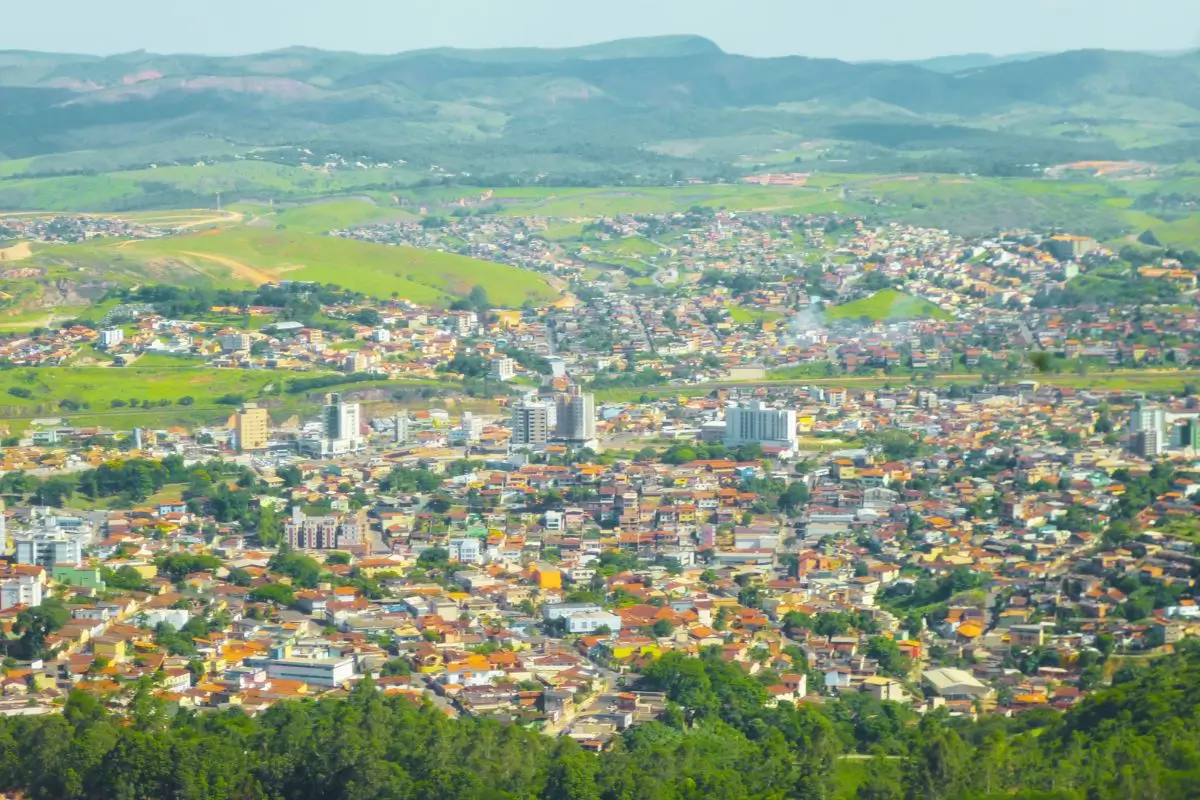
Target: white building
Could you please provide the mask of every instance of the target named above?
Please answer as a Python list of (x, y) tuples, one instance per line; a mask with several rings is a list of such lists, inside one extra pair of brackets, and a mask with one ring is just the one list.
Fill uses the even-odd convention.
[(321, 659), (273, 659), (267, 663), (267, 674), (269, 678), (298, 681), (311, 685), (325, 687), (338, 687), (350, 680), (355, 675), (355, 661), (349, 658), (323, 658)]
[(99, 346), (103, 349), (109, 349), (121, 343), (124, 339), (124, 331), (120, 328), (107, 328), (100, 331), (99, 338)]
[(365, 449), (366, 443), (361, 431), (361, 408), (358, 403), (344, 402), (339, 393), (333, 393), (327, 396), (327, 403), (323, 408), (321, 420), (322, 434), (321, 439), (305, 439), (300, 442), (301, 452), (306, 455), (318, 457), (329, 457), (359, 452)]
[(515, 377), (515, 362), (510, 358), (506, 356), (495, 356), (490, 360), (489, 379), (500, 381), (508, 381)]
[(478, 442), (482, 435), (483, 429), (483, 420), (478, 418), (471, 412), (464, 412), (462, 415), (456, 438), (469, 443)]
[(44, 585), (39, 576), (27, 575), (18, 575), (12, 578), (0, 582), (0, 610), (8, 609), (18, 605), (31, 606), (37, 606), (42, 603), (44, 596)]
[(790, 409), (780, 410), (768, 407), (760, 401), (754, 400), (746, 407), (731, 406), (727, 409), (724, 444), (731, 448), (747, 444), (759, 444), (765, 447), (775, 447), (794, 453), (798, 448), (796, 412)]
[(614, 633), (621, 629), (622, 622), (620, 617), (604, 610), (601, 606), (591, 603), (557, 603), (544, 606), (542, 615), (549, 621), (564, 619), (569, 633), (591, 633), (605, 626)]
[(484, 560), (483, 555), (483, 545), (480, 539), (472, 537), (451, 538), (447, 544), (449, 559), (463, 563), (481, 564)]
[(82, 562), (82, 549), (80, 541), (73, 537), (56, 533), (36, 533), (30, 536), (17, 538), (14, 543), (16, 564), (37, 565), (50, 570), (57, 564), (69, 564), (77, 566)]
[(1140, 399), (1130, 413), (1129, 430), (1132, 435), (1131, 448), (1140, 455), (1147, 458), (1158, 457), (1166, 448), (1168, 443), (1165, 412), (1163, 408)]

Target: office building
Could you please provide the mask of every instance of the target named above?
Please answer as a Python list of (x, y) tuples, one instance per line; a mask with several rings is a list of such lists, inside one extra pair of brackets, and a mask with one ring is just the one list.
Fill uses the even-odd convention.
[(516, 450), (525, 449), (537, 450), (545, 448), (549, 441), (550, 427), (550, 409), (547, 404), (526, 398), (513, 407), (511, 420), (512, 428), (511, 447)]
[(19, 564), (41, 566), (48, 571), (58, 564), (78, 566), (82, 561), (82, 546), (78, 539), (64, 534), (56, 533), (40, 532), (14, 540), (15, 561)]
[(335, 550), (359, 547), (367, 542), (368, 528), (365, 509), (353, 514), (335, 513), (323, 516), (307, 516), (299, 506), (293, 508), (292, 517), (285, 523), (284, 531), (285, 538), (289, 545), (296, 549), (313, 550)]
[(724, 443), (727, 447), (736, 447), (747, 444), (758, 444), (766, 448), (795, 452), (798, 448), (798, 440), (796, 432), (796, 412), (792, 410), (780, 410), (768, 407), (760, 401), (754, 400), (746, 407), (731, 407), (727, 409)]
[(311, 659), (294, 658), (290, 659), (271, 659), (266, 666), (267, 677), (279, 680), (297, 681), (305, 684), (327, 688), (342, 686), (355, 675), (355, 661), (351, 658), (318, 658)]
[(254, 403), (246, 403), (236, 415), (235, 424), (236, 443), (239, 451), (244, 452), (262, 451), (268, 449), (270, 420), (267, 410)]
[(504, 356), (495, 356), (490, 360), (489, 379), (500, 381), (508, 381), (515, 377), (515, 362), (511, 358)]
[(121, 343), (124, 339), (124, 331), (120, 328), (108, 328), (100, 331), (98, 343), (101, 349), (109, 349)]
[(1159, 456), (1167, 446), (1166, 414), (1162, 407), (1150, 403), (1144, 399), (1139, 399), (1130, 414), (1129, 431), (1131, 435), (1130, 446), (1132, 451), (1145, 458), (1153, 458)]
[(584, 447), (596, 447), (596, 419), (594, 394), (583, 393), (577, 385), (572, 385), (567, 393), (557, 398), (556, 430), (555, 438), (573, 446)]

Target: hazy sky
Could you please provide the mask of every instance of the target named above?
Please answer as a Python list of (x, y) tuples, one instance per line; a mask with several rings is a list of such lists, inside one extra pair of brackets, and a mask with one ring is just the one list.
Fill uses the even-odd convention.
[(1200, 0), (184, 0), (182, 0), (5, 0), (0, 49), (50, 50), (106, 54), (141, 49), (163, 52), (246, 53), (297, 45), (368, 52), (391, 52), (428, 47), (564, 46), (635, 36), (690, 32), (711, 38), (728, 51), (756, 55), (804, 55), (858, 60), (916, 58), (964, 52), (1007, 53), (1096, 47), (1163, 50), (1200, 47)]

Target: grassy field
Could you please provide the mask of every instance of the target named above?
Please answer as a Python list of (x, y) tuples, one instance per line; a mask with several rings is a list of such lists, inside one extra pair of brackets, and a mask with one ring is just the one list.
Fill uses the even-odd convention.
[(383, 207), (366, 201), (349, 199), (315, 203), (285, 210), (262, 219), (286, 229), (311, 233), (325, 233), (331, 230), (347, 228), (375, 223), (416, 219), (415, 215), (400, 209)]
[(732, 304), (728, 304), (727, 309), (733, 322), (740, 324), (752, 324), (760, 321), (769, 322), (781, 319), (783, 315), (777, 312), (763, 309), (752, 308), (740, 305)]
[(382, 298), (394, 294), (422, 304), (445, 305), (468, 293), (475, 284), (485, 287), (493, 303), (517, 307), (527, 300), (544, 301), (556, 295), (544, 278), (530, 271), (455, 255), (333, 238), (300, 231), (240, 227), (214, 230), (162, 239), (131, 242), (93, 242), (86, 245), (49, 247), (43, 256), (112, 273), (188, 283), (203, 282), (224, 286), (241, 287), (286, 279), (332, 283)]
[(951, 315), (926, 300), (909, 295), (899, 291), (889, 289), (883, 290), (863, 299), (826, 308), (827, 319), (833, 320), (866, 318), (872, 321), (886, 321), (928, 318), (942, 320), (954, 319)]
[[(190, 360), (165, 356), (145, 356), (129, 368), (86, 366), (55, 368), (29, 368), (0, 370), (0, 424), (15, 433), (26, 429), (34, 418), (65, 418), (74, 426), (97, 426), (126, 431), (135, 427), (162, 427), (221, 423), (236, 410), (236, 403), (217, 403), (222, 398), (260, 399), (277, 417), (313, 411), (322, 393), (337, 390), (337, 385), (304, 393), (291, 394), (285, 390), (292, 379), (316, 377), (322, 374), (253, 370), (214, 369)], [(342, 385), (341, 392), (356, 393), (427, 386), (444, 387), (452, 385), (426, 380), (377, 380)], [(193, 399), (189, 405), (180, 404), (186, 398)]]

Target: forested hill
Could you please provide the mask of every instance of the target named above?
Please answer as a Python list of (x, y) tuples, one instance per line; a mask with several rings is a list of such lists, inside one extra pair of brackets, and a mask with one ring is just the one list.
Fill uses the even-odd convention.
[[(523, 798), (610, 800), (801, 798), (817, 800), (856, 792), (860, 798), (1036, 798), (1062, 800), (1183, 800), (1200, 796), (1200, 651), (1189, 643), (1182, 652), (1140, 672), (1119, 671), (1116, 688), (1096, 694), (1063, 716), (1049, 710), (1026, 713), (1014, 720), (955, 721), (938, 712), (916, 721), (905, 707), (855, 697), (821, 706), (766, 708), (762, 685), (713, 653), (699, 659), (668, 655), (647, 670), (644, 685), (666, 691), (675, 702), (663, 721), (632, 727), (611, 750), (595, 756), (569, 740), (552, 739), (524, 729), (471, 718), (452, 720), (436, 709), (384, 694), (365, 681), (345, 699), (281, 703), (253, 720), (234, 710), (215, 714), (175, 712), (155, 700), (148, 684), (139, 689), (124, 720), (111, 715), (91, 696), (75, 693), (61, 716), (0, 719), (0, 788), (49, 799), (198, 800), (269, 798), (276, 800), (433, 800)], [(869, 758), (840, 759), (848, 750), (868, 754)]]
[[(134, 53), (105, 57), (6, 51), (0, 59), (0, 160), (88, 152), (95, 163), (131, 167), (246, 154), (254, 148), (302, 146), (328, 153), (460, 170), (577, 176), (607, 170), (609, 175), (638, 174), (656, 165), (691, 175), (753, 163), (748, 158), (790, 152), (873, 164), (904, 153), (919, 165), (939, 154), (941, 165), (1031, 164), (1118, 157), (1177, 162), (1200, 156), (1200, 56), (1082, 50), (1009, 61), (971, 56), (920, 63), (855, 63), (802, 57), (758, 58), (729, 54), (702, 37), (674, 36), (620, 41), (567, 49), (428, 50), (390, 55), (370, 55), (299, 48), (235, 57)], [(3, 174), (44, 175), (67, 167), (52, 161)], [(87, 169), (71, 159), (69, 169)]]

